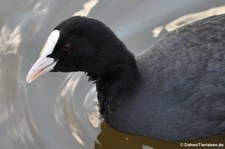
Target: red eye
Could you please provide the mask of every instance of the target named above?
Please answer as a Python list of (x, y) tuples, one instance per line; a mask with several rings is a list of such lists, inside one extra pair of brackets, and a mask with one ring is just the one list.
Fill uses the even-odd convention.
[(63, 46), (63, 50), (66, 51), (70, 51), (71, 49), (71, 45), (70, 44), (66, 44)]

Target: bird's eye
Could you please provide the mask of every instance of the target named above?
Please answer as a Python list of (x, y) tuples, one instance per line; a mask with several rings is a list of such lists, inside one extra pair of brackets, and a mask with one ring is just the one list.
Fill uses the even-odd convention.
[(63, 50), (66, 51), (70, 51), (71, 49), (71, 45), (70, 44), (66, 44), (63, 46)]

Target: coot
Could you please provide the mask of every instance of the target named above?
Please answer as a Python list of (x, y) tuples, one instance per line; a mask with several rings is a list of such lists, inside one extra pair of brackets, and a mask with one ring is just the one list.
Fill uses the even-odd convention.
[(100, 113), (111, 127), (123, 132), (149, 137), (167, 140), (184, 140), (223, 134), (225, 133), (225, 15), (216, 15), (185, 26), (169, 33), (158, 41), (154, 46), (136, 57), (132, 54), (110, 29), (101, 22), (97, 20), (89, 18), (77, 16), (65, 20), (55, 27), (53, 31), (50, 35), (41, 53), (40, 57), (30, 70), (27, 77), (27, 82), (31, 82), (43, 74), (50, 71), (73, 72), (81, 71), (86, 72), (87, 76), (96, 84), (100, 109)]

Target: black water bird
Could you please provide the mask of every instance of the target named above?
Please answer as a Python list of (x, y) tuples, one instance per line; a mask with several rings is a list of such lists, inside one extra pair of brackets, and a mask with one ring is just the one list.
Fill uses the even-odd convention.
[(27, 82), (30, 82), (47, 72), (51, 71), (72, 72), (82, 71), (87, 73), (88, 77), (96, 84), (100, 109), (100, 112), (108, 124), (112, 127), (123, 132), (155, 138), (167, 140), (182, 140), (198, 138), (222, 134), (225, 134), (225, 14), (207, 18), (190, 24), (175, 30), (169, 33), (159, 40), (154, 46), (135, 57), (108, 27), (98, 20), (77, 16), (69, 18), (58, 25), (50, 35), (41, 53), (40, 57), (28, 73)]

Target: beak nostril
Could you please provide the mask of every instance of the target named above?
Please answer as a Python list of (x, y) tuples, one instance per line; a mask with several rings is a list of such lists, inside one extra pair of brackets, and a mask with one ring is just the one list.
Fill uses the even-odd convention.
[(40, 67), (44, 65), (44, 63), (43, 63), (39, 65), (37, 66)]

